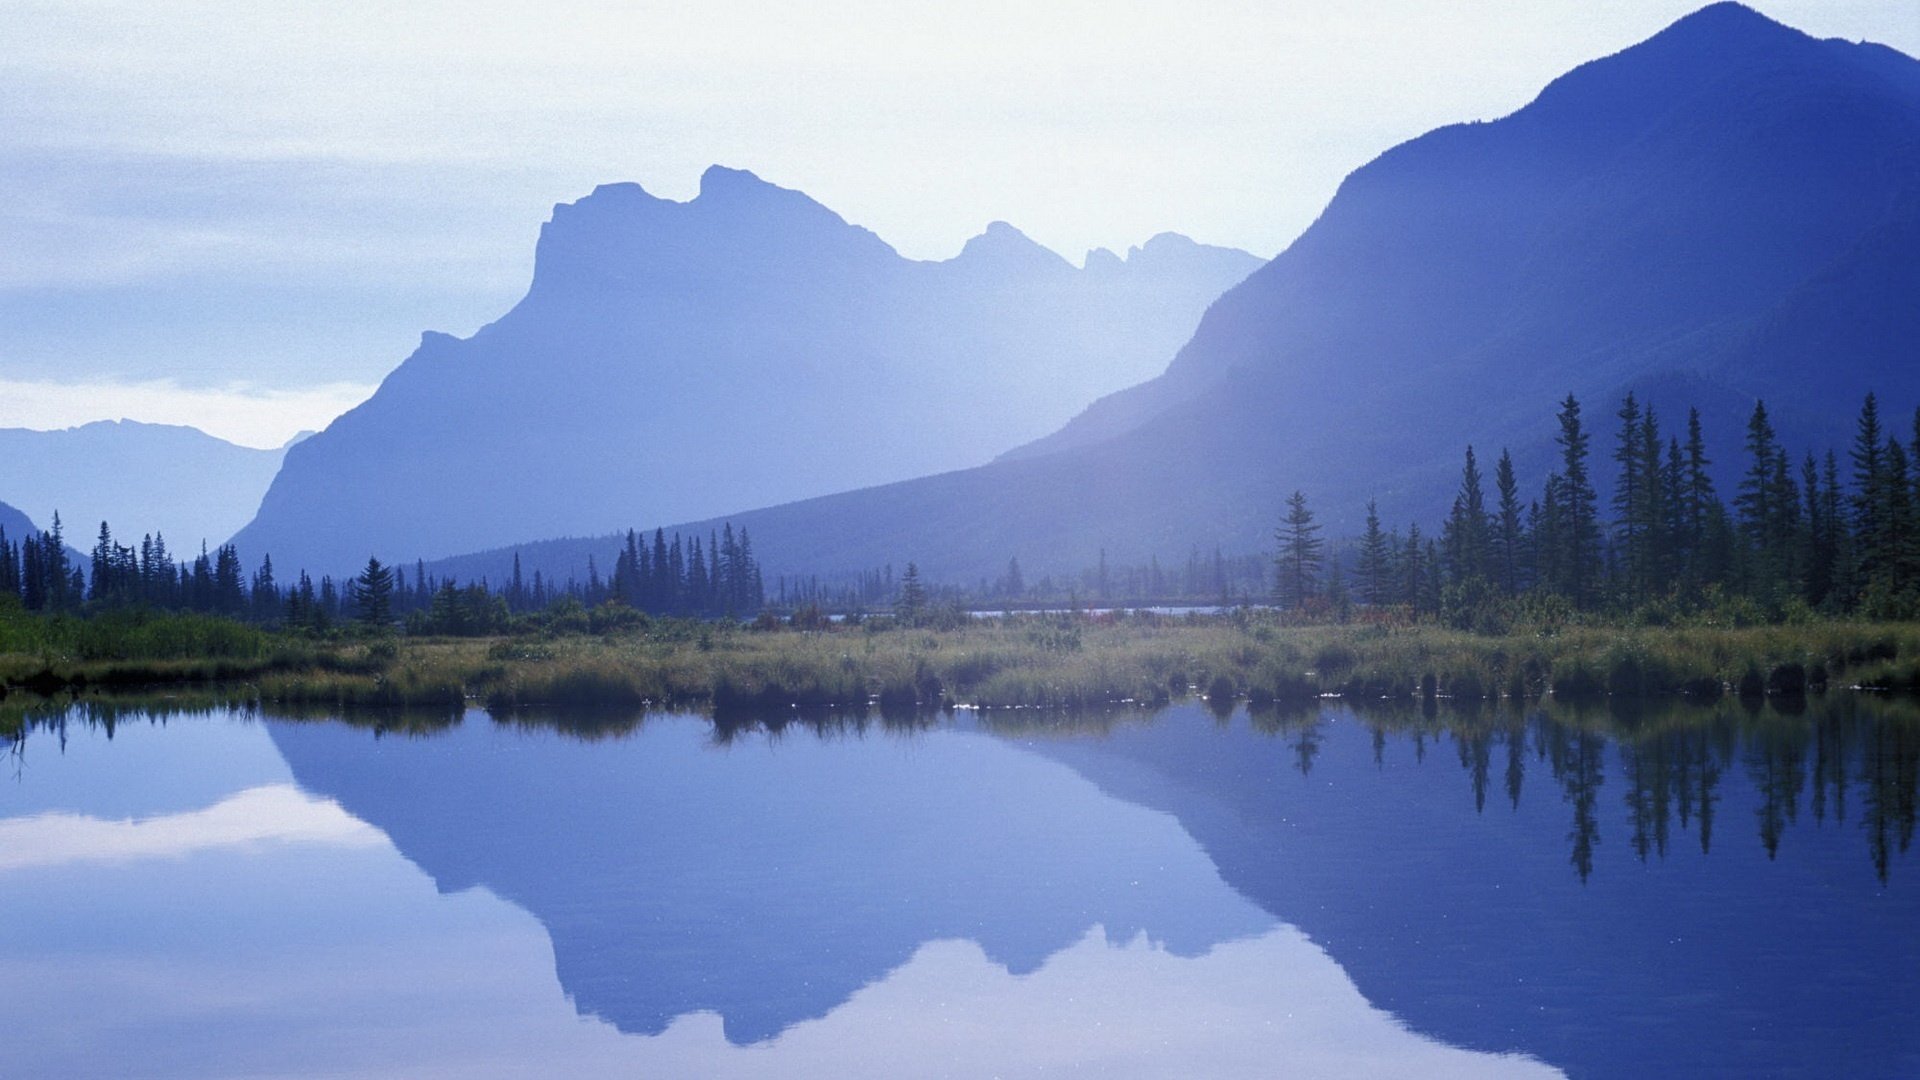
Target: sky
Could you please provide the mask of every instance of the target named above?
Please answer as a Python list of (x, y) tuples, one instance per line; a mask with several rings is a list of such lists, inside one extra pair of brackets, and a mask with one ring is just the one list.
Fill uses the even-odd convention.
[[(466, 336), (510, 307), (530, 280), (534, 239), (552, 207), (606, 182), (636, 181), (659, 196), (690, 199), (706, 165), (723, 163), (803, 191), (915, 258), (948, 258), (992, 220), (1005, 220), (1076, 261), (1095, 245), (1122, 251), (1165, 229), (1271, 257), (1313, 220), (1346, 174), (1392, 145), (1446, 123), (1498, 117), (1519, 108), (1558, 73), (1651, 36), (1700, 0), (1342, 0), (1086, 0), (904, 4), (889, 0), (801, 4), (756, 0), (667, 3), (235, 0), (0, 2), (0, 411), (0, 425), (47, 428), (118, 417), (193, 425), (248, 445), (275, 446), (359, 401), (432, 329)], [(1912, 0), (1762, 0), (1760, 11), (1815, 35), (1874, 40), (1920, 55), (1920, 6)]]

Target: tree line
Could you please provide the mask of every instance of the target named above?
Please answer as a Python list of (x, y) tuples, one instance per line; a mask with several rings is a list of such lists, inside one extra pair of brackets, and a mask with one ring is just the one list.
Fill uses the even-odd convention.
[(316, 580), (304, 571), (283, 585), (268, 554), (249, 575), (233, 544), (202, 550), (192, 559), (177, 558), (159, 533), (143, 535), (138, 544), (119, 543), (107, 522), (102, 522), (92, 552), (81, 558), (69, 549), (58, 512), (49, 529), (15, 540), (0, 527), (0, 605), (11, 599), (32, 612), (83, 613), (130, 608), (215, 614), (259, 624), (319, 633), (353, 622), (367, 628), (405, 627), (412, 634), (486, 634), (504, 632), (514, 616), (558, 608), (591, 609), (608, 605), (659, 615), (748, 617), (765, 603), (762, 575), (745, 528), (736, 532), (731, 523), (705, 541), (656, 530), (650, 546), (630, 531), (611, 578), (603, 579), (590, 558), (587, 580), (549, 581), (539, 572), (524, 578), (517, 552), (509, 580), (499, 585), (431, 576), (421, 560), (409, 571), (371, 558), (361, 573), (338, 583), (328, 574)]
[(1569, 394), (1556, 413), (1558, 465), (1534, 498), (1523, 498), (1510, 455), (1503, 449), (1493, 471), (1491, 493), (1474, 447), (1468, 446), (1451, 509), (1435, 536), (1414, 525), (1388, 532), (1370, 500), (1364, 533), (1348, 552), (1329, 556), (1304, 494), (1295, 491), (1276, 535), (1274, 602), (1288, 608), (1351, 602), (1400, 606), (1465, 624), (1505, 599), (1552, 596), (1578, 610), (1626, 613), (1733, 600), (1746, 602), (1773, 618), (1798, 612), (1908, 619), (1920, 613), (1920, 449), (1920, 410), (1916, 410), (1910, 442), (1885, 429), (1875, 395), (1865, 397), (1844, 466), (1837, 452), (1794, 454), (1780, 442), (1764, 402), (1757, 402), (1745, 429), (1743, 470), (1730, 506), (1717, 491), (1698, 409), (1690, 409), (1682, 433), (1665, 431), (1655, 409), (1629, 393), (1616, 411), (1611, 451), (1614, 486), (1606, 516), (1595, 487), (1592, 440), (1577, 399)]

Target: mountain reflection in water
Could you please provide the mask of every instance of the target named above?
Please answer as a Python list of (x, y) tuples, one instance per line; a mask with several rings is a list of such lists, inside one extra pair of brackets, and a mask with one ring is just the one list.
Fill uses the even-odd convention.
[[(533, 915), (549, 938), (559, 984), (579, 1012), (648, 1039), (649, 1055), (710, 1074), (737, 1059), (798, 1074), (886, 1070), (886, 1046), (947, 1046), (914, 1067), (936, 1075), (1020, 1063), (1033, 1072), (1104, 1060), (1116, 1074), (1251, 1073), (1284, 1059), (1319, 1074), (1536, 1072), (1542, 1062), (1580, 1076), (1676, 1073), (1920, 1074), (1920, 1038), (1904, 1020), (1920, 996), (1915, 894), (1904, 873), (1920, 777), (1920, 712), (1909, 702), (1846, 693), (1808, 702), (1650, 709), (1345, 707), (1216, 716), (1199, 706), (1071, 719), (1012, 711), (913, 721), (576, 717), (496, 723), (483, 716), (265, 724), (301, 796), (236, 779), (257, 803), (287, 808), (281, 835), (335, 837), (341, 851), (372, 857), (327, 806), (376, 827), (445, 894), (482, 888)], [(196, 791), (141, 842), (222, 821), (206, 763), (180, 755), (173, 780)], [(17, 748), (28, 778), (56, 745), (40, 721)], [(132, 787), (125, 776), (89, 798)]]

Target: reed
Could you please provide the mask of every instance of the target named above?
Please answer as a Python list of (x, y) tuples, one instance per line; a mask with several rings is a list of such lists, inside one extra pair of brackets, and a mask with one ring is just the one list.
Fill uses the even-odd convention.
[[(1818, 622), (1789, 626), (1564, 627), (1552, 632), (1480, 634), (1429, 625), (1292, 625), (1267, 613), (1241, 612), (1217, 617), (1010, 615), (939, 629), (869, 624), (793, 631), (657, 623), (616, 633), (489, 639), (409, 638), (329, 643), (215, 629), (173, 616), (99, 632), (86, 649), (0, 652), (0, 684), (41, 693), (116, 691), (172, 686), (223, 686), (255, 701), (279, 706), (460, 708), (473, 701), (498, 711), (593, 705), (626, 709), (706, 707), (732, 711), (910, 709), (952, 706), (1094, 709), (1120, 704), (1156, 704), (1200, 692), (1213, 704), (1299, 702), (1330, 694), (1368, 700), (1440, 697), (1468, 701), (1553, 695), (1569, 700), (1715, 698), (1725, 691), (1786, 697), (1840, 687), (1920, 688), (1920, 625)], [(205, 654), (180, 655), (177, 643), (156, 640), (171, 625)]]

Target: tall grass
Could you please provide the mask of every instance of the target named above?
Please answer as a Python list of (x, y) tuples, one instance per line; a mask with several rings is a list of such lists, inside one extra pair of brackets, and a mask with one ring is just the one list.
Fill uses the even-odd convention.
[(733, 712), (883, 707), (893, 712), (947, 706), (1093, 709), (1128, 703), (1152, 705), (1198, 693), (1220, 708), (1244, 698), (1258, 705), (1296, 703), (1332, 693), (1359, 700), (1441, 698), (1468, 701), (1553, 695), (1567, 700), (1713, 698), (1726, 691), (1789, 695), (1850, 686), (1920, 688), (1920, 625), (1834, 622), (1772, 627), (1567, 627), (1551, 633), (1479, 634), (1430, 626), (1295, 626), (1259, 612), (1219, 617), (1012, 615), (945, 629), (870, 626), (769, 632), (713, 624), (697, 636), (669, 627), (616, 634), (504, 639), (405, 639), (367, 643), (313, 643), (190, 616), (88, 620), (102, 625), (84, 632), (54, 624), (53, 636), (70, 635), (64, 652), (10, 650), (0, 654), (0, 683), (43, 689), (244, 683), (255, 700), (283, 706), (460, 708), (477, 701), (498, 712), (584, 705), (642, 708), (707, 706)]

